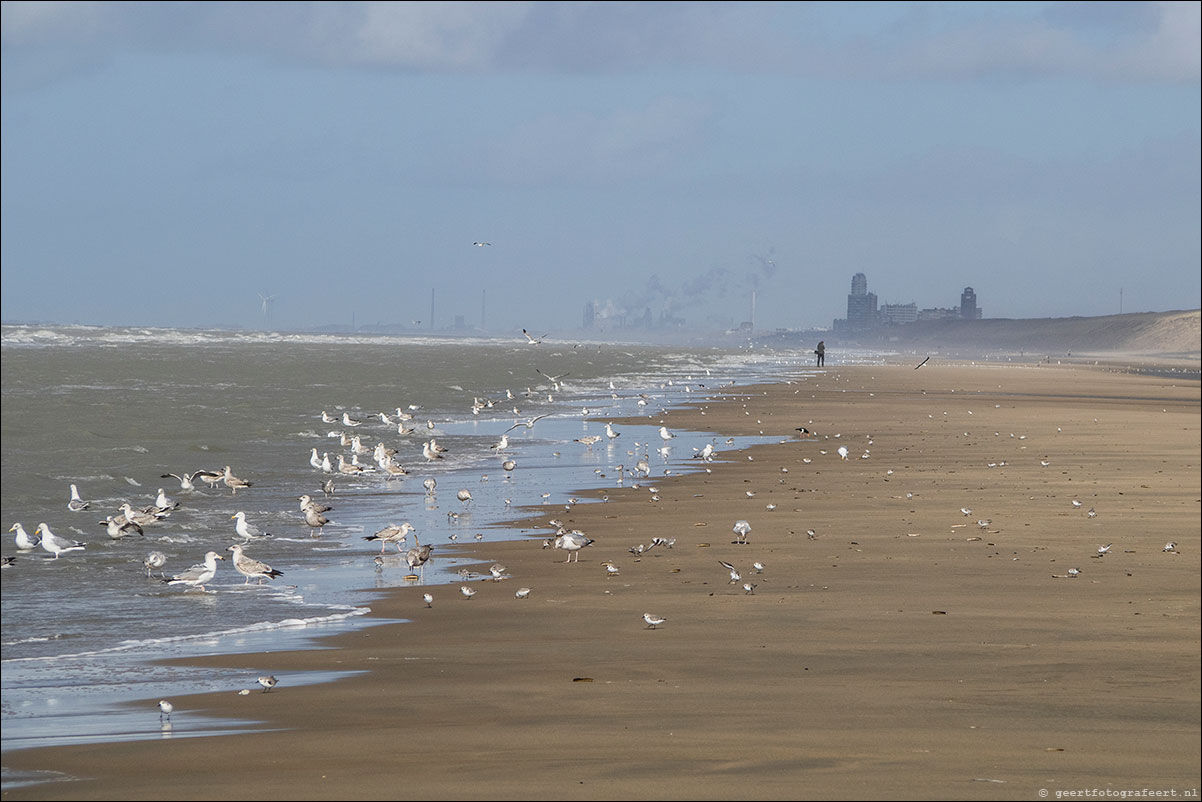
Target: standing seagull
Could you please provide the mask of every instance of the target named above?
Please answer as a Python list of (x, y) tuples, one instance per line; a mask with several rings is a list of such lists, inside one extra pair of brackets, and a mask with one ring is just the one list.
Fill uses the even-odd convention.
[(204, 562), (194, 565), (185, 571), (175, 575), (172, 578), (161, 580), (170, 585), (179, 584), (185, 584), (191, 587), (198, 587), (202, 592), (205, 590), (204, 585), (211, 581), (214, 577), (217, 569), (216, 560), (225, 560), (224, 556), (220, 555), (213, 551), (208, 551), (205, 556)]
[(85, 549), (85, 543), (70, 540), (55, 535), (50, 529), (47, 524), (43, 522), (36, 529), (35, 534), (41, 534), (41, 544), (44, 550), (55, 555), (55, 560), (63, 553)]
[(238, 535), (247, 540), (266, 537), (270, 537), (270, 533), (266, 533), (247, 521), (245, 513), (241, 511), (230, 517), (237, 520), (235, 527)]
[(231, 466), (225, 466), (222, 478), (226, 486), (230, 488), (235, 495), (238, 488), (249, 488), (253, 484), (248, 481), (240, 479), (232, 474)]
[(595, 542), (594, 539), (589, 538), (577, 530), (568, 532), (561, 530), (556, 537), (544, 541), (543, 548), (551, 548), (564, 550), (568, 552), (566, 563), (571, 561), (574, 553), (578, 563), (580, 550)]
[(40, 538), (30, 536), (21, 523), (18, 522), (13, 524), (9, 531), (15, 533), (15, 542), (18, 550), (27, 551), (34, 549), (39, 545)]
[(415, 533), (415, 547), (408, 550), (406, 554), (406, 562), (411, 572), (415, 569), (420, 570), (422, 576), (424, 576), (424, 564), (430, 560), (432, 550), (432, 546), (428, 545), (422, 546), (418, 541)]
[(230, 546), (228, 550), (234, 553), (233, 562), (234, 568), (246, 578), (245, 584), (249, 583), (250, 578), (258, 578), (260, 585), (265, 579), (273, 579), (284, 574), (262, 562), (249, 557), (245, 555), (241, 543)]
[(401, 547), (406, 541), (408, 533), (416, 531), (409, 522), (405, 522), (399, 525), (390, 525), (369, 536), (362, 538), (367, 541), (371, 541), (378, 540), (381, 544), (381, 554), (383, 554), (388, 543), (396, 543), (398, 554), (401, 550)]
[(661, 426), (659, 430), (660, 437), (663, 441), (667, 442), (674, 438), (676, 435), (670, 432), (665, 426)]
[[(148, 579), (154, 569), (162, 569), (167, 559), (166, 555), (160, 551), (151, 551), (146, 556), (143, 563)], [(163, 575), (160, 572), (160, 577)]]
[(82, 500), (75, 484), (70, 484), (71, 497), (67, 506), (70, 511), (77, 512), (87, 510), (91, 505), (91, 502)]

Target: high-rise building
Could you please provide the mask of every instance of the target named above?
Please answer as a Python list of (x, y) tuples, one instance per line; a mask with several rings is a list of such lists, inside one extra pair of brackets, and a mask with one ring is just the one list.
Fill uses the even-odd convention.
[(585, 329), (590, 329), (594, 327), (596, 319), (596, 307), (594, 301), (589, 300), (584, 304), (582, 326)]
[(853, 276), (851, 292), (848, 296), (847, 307), (847, 328), (852, 331), (862, 331), (875, 328), (878, 322), (877, 295), (867, 292), (867, 280), (865, 274), (858, 273)]
[(972, 320), (980, 319), (982, 315), (982, 310), (977, 307), (977, 302), (975, 293), (972, 287), (966, 287), (962, 292), (960, 304), (960, 318)]

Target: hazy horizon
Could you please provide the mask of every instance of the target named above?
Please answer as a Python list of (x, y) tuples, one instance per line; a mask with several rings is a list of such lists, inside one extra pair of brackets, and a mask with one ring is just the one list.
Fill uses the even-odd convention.
[(239, 3), (2, 3), (2, 317), (5, 322), (295, 330), (397, 324), (424, 330), (444, 331), (456, 321), (490, 332), (579, 330), (586, 302), (593, 302), (607, 327), (645, 315), (681, 320), (689, 330), (723, 330), (752, 318), (757, 330), (828, 328), (845, 315), (852, 274), (863, 272), (880, 302), (954, 308), (964, 287), (973, 287), (985, 318), (1027, 319), (1195, 309), (1202, 305), (1200, 19), (1199, 3)]

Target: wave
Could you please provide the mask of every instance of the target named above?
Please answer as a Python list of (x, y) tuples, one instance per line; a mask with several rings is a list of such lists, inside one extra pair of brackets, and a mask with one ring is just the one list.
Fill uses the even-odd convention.
[[(4, 664), (35, 663), (72, 659), (89, 658), (164, 646), (267, 631), (300, 629), (315, 625), (335, 623), (371, 613), (371, 609), (366, 607), (345, 607), (333, 606), (329, 609), (339, 610), (331, 614), (306, 618), (289, 618), (276, 621), (259, 622), (239, 627), (203, 633), (128, 641), (106, 648), (75, 653), (32, 657), (11, 658), (0, 661)], [(39, 642), (35, 639), (24, 639), (17, 642)]]

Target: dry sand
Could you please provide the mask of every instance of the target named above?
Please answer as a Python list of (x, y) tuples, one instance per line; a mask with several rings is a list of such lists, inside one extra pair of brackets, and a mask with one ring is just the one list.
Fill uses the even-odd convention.
[[(419, 587), (400, 589), (372, 607), (377, 615), (414, 619), (337, 636), (334, 650), (215, 657), (210, 664), (281, 674), (308, 669), (367, 670), (331, 684), (174, 699), (177, 720), (205, 712), (260, 720), (277, 730), (226, 736), (28, 750), (6, 754), (8, 769), (52, 769), (85, 779), (6, 791), (5, 799), (734, 799), (1035, 799), (1073, 791), (1198, 791), (1200, 768), (1200, 385), (1075, 367), (935, 365), (832, 368), (820, 378), (742, 390), (724, 401), (661, 416), (670, 428), (779, 435), (781, 442), (737, 452), (721, 450), (710, 472), (614, 484), (607, 503), (578, 505), (561, 517), (597, 540), (572, 564), (541, 546), (550, 509), (524, 524), (518, 542), (454, 547), (508, 565), (512, 581), (475, 581), (472, 600), (440, 585), (428, 610)], [(674, 536), (676, 545), (633, 556), (628, 547)], [(753, 596), (730, 582), (724, 559), (756, 585)], [(731, 543), (737, 518), (752, 523), (748, 545)], [(646, 627), (644, 611), (667, 618), (657, 630)], [(519, 586), (533, 588), (528, 600), (513, 598)], [(605, 559), (620, 567), (616, 577), (606, 576)], [(148, 727), (158, 717), (147, 701)]]

